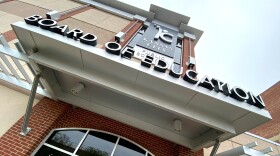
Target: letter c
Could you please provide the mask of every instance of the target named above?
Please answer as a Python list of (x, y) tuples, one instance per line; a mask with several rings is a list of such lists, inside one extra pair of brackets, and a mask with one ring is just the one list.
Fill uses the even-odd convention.
[(184, 80), (189, 82), (193, 84), (196, 84), (199, 80), (196, 78), (195, 78), (198, 74), (196, 71), (192, 70), (187, 70), (184, 76), (183, 77)]

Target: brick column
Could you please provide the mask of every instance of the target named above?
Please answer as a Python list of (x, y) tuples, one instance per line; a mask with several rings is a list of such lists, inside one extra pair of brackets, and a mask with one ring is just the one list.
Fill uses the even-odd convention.
[[(183, 72), (181, 76), (183, 77), (183, 76), (188, 68), (186, 64), (187, 60), (188, 62), (188, 58), (190, 55), (190, 46), (189, 41), (190, 43), (191, 41), (191, 56), (195, 58), (194, 45), (194, 41), (193, 41), (190, 39), (190, 42), (188, 37), (187, 39), (186, 36), (183, 40), (183, 51), (182, 60)], [(193, 70), (196, 70), (196, 66), (195, 66)]]
[[(127, 43), (134, 35), (138, 30), (142, 27), (143, 23), (139, 21), (136, 24), (136, 20), (132, 20), (126, 27), (122, 29), (122, 32), (126, 32), (126, 34), (124, 40), (124, 41), (119, 43), (122, 47), (127, 44)], [(110, 40), (111, 42), (115, 41), (115, 38), (113, 38)], [(104, 50), (105, 46), (104, 44), (102, 48), (103, 48)], [(126, 30), (131, 29), (128, 31)]]

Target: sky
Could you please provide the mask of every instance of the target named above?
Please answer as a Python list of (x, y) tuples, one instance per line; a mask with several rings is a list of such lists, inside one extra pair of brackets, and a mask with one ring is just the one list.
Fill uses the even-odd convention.
[(195, 48), (197, 70), (200, 76), (208, 75), (211, 78), (215, 78), (228, 83), (232, 87), (237, 86), (242, 88), (247, 91), (251, 91), (256, 94), (260, 94), (267, 89), (280, 80), (280, 1), (278, 0), (227, 0), (176, 0), (172, 1), (168, 0), (119, 0), (145, 10), (149, 10), (151, 3), (173, 11), (191, 17), (190, 21), (188, 25), (204, 31), (202, 36), (197, 44)]

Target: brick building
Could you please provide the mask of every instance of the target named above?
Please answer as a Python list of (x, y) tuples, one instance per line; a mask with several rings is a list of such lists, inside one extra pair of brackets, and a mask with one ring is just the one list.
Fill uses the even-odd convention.
[[(116, 1), (112, 2), (83, 0), (77, 1), (60, 0), (54, 1), (21, 0), (0, 2), (1, 29), (1, 74), (1, 90), (3, 103), (0, 107), (4, 118), (1, 130), (0, 147), (0, 155), (101, 155), (186, 156), (201, 156), (216, 153), (221, 153), (234, 149), (254, 141), (260, 144), (251, 151), (255, 152), (269, 146), (274, 150), (261, 153), (275, 155), (280, 153), (280, 146), (276, 143), (263, 138), (270, 138), (278, 135), (277, 126), (278, 120), (272, 120), (267, 110), (263, 108), (261, 98), (238, 87), (232, 88), (215, 79), (211, 79), (207, 76), (199, 80), (196, 76), (194, 48), (203, 32), (188, 25), (190, 18), (172, 11), (153, 5), (147, 11)], [(277, 115), (270, 106), (280, 102), (278, 97), (270, 94), (279, 93), (279, 81), (276, 86), (262, 94), (264, 100), (273, 117)], [(276, 129), (270, 130), (277, 133), (269, 135), (259, 133), (262, 128), (271, 126)], [(247, 132), (252, 129), (252, 133), (262, 136), (260, 137)], [(263, 127), (256, 127), (263, 124)]]
[(277, 95), (280, 95), (280, 81), (278, 81), (278, 82), (264, 92), (263, 91), (262, 96), (266, 102), (267, 109), (268, 109), (272, 117), (274, 119), (250, 131), (252, 133), (256, 134), (265, 138), (268, 138), (273, 141), (280, 143), (280, 101), (280, 97)]
[[(221, 153), (249, 143), (256, 141), (259, 145), (253, 148), (259, 150), (261, 150), (269, 146), (274, 150), (268, 154), (275, 155), (279, 154), (279, 131), (280, 133), (279, 126), (279, 120), (277, 116), (279, 116), (280, 103), (279, 100), (279, 90), (280, 92), (279, 81), (272, 86), (263, 92), (261, 95), (266, 104), (266, 108), (268, 109), (271, 114), (272, 118), (272, 120), (247, 132), (228, 140), (222, 143), (219, 148), (217, 153)], [(209, 155), (211, 148), (209, 149), (204, 149), (204, 153), (205, 155)]]

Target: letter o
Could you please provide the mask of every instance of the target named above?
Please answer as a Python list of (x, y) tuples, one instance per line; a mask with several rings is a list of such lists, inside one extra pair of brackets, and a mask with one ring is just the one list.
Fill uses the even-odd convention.
[(54, 20), (50, 19), (43, 19), (38, 22), (39, 27), (41, 27), (42, 29), (51, 30), (49, 29), (53, 26), (56, 26), (57, 24), (58, 23)]
[(249, 99), (249, 96), (247, 92), (246, 92), (242, 89), (238, 87), (233, 87), (231, 90), (231, 95), (230, 96), (240, 101), (244, 101)]
[(105, 44), (105, 48), (106, 52), (117, 55), (120, 55), (121, 47), (122, 49), (121, 45), (115, 42), (108, 42)]

